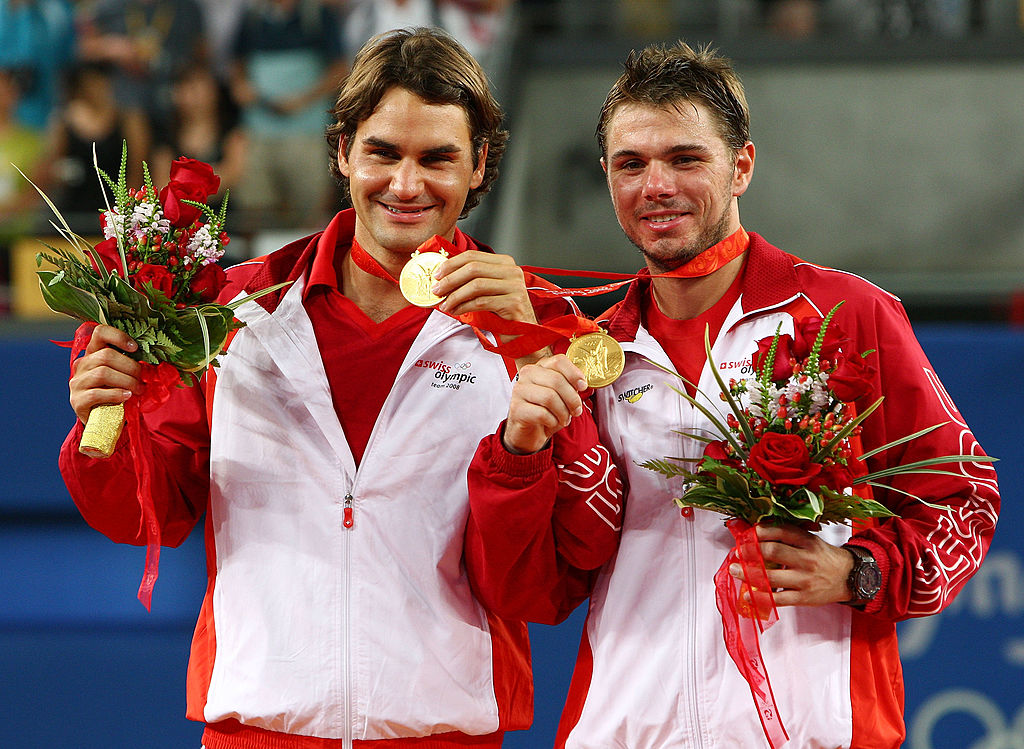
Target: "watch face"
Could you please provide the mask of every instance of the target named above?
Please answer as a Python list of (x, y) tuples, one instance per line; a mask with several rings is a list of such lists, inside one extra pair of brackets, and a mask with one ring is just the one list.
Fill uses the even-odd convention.
[(868, 563), (869, 564), (861, 564), (856, 575), (856, 593), (859, 598), (864, 599), (870, 599), (874, 597), (880, 588), (881, 582), (881, 575), (877, 565)]

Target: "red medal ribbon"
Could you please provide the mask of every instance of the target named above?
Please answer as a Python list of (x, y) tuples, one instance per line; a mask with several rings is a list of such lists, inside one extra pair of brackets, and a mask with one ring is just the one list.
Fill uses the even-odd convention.
[[(130, 452), (138, 473), (137, 498), (141, 511), (141, 527), (145, 529), (146, 543), (146, 557), (143, 576), (137, 596), (147, 610), (151, 609), (152, 594), (158, 575), (161, 540), (161, 532), (152, 495), (152, 476), (147, 458), (152, 454), (151, 439), (148, 430), (142, 427), (141, 414), (154, 410), (168, 399), (173, 389), (180, 381), (178, 370), (171, 364), (163, 362), (156, 366), (140, 361), (142, 369), (141, 378), (144, 384), (144, 391), (140, 396), (130, 398), (124, 403), (127, 434)], [(71, 349), (70, 363), (73, 374), (75, 361), (85, 349), (97, 324), (89, 321), (79, 327), (72, 341), (53, 343)]]
[[(760, 648), (759, 634), (779, 620), (756, 534), (755, 527), (738, 518), (731, 518), (726, 524), (736, 542), (714, 577), (716, 601), (723, 623), (723, 636), (728, 653), (748, 684), (765, 735), (772, 749), (777, 749), (790, 739), (781, 721)], [(745, 582), (741, 582), (729, 573), (729, 566), (735, 563), (742, 564)]]
[[(537, 351), (562, 338), (570, 338), (581, 333), (598, 331), (601, 327), (588, 319), (572, 315), (566, 315), (542, 324), (508, 320), (490, 311), (476, 311), (452, 317), (469, 326), (473, 329), (485, 350), (515, 359)], [(353, 239), (350, 255), (355, 265), (366, 273), (395, 284), (399, 283), (380, 263)], [(436, 234), (417, 248), (418, 252), (444, 252), (450, 257), (462, 253), (455, 245)], [(543, 296), (569, 296), (573, 291), (534, 289), (530, 293), (540, 292)], [(499, 335), (517, 336), (514, 340), (500, 342)], [(495, 339), (493, 343), (484, 332), (494, 333)]]
[(533, 266), (520, 266), (525, 270), (533, 273), (575, 277), (610, 279), (622, 279), (616, 283), (598, 286), (558, 290), (539, 290), (540, 295), (555, 296), (595, 296), (610, 292), (633, 280), (641, 277), (658, 278), (692, 278), (710, 275), (744, 253), (749, 246), (749, 236), (742, 227), (735, 232), (681, 266), (661, 274), (600, 272), (550, 268)]
[[(395, 278), (353, 238), (350, 252), (350, 256), (356, 266), (365, 272), (376, 277), (394, 284), (398, 285), (399, 281)], [(417, 249), (422, 250), (426, 243)]]

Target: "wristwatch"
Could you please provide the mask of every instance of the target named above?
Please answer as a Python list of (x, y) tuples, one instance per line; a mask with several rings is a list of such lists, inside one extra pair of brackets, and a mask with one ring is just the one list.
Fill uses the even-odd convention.
[(844, 603), (855, 607), (862, 608), (876, 596), (880, 589), (882, 580), (879, 566), (869, 550), (857, 545), (847, 544), (842, 547), (851, 553), (854, 559), (853, 566), (847, 580), (847, 585), (854, 597)]

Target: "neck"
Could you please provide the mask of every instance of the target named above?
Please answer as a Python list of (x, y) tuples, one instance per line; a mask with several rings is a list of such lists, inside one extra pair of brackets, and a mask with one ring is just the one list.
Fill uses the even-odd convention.
[(743, 267), (744, 256), (740, 255), (709, 275), (690, 278), (652, 278), (652, 286), (656, 303), (663, 314), (670, 318), (681, 320), (693, 319), (708, 310), (723, 297)]
[[(351, 252), (344, 257), (339, 285), (344, 295), (355, 304), (374, 322), (380, 322), (410, 304), (403, 296), (398, 286), (390, 280), (379, 278), (361, 269), (352, 259)], [(378, 262), (397, 279), (401, 269), (401, 263), (396, 268), (385, 264), (378, 257)]]

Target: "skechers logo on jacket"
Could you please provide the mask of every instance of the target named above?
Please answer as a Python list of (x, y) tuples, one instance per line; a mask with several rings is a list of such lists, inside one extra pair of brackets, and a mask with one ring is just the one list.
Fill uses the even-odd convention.
[(645, 393), (653, 388), (652, 384), (649, 383), (623, 392), (617, 396), (617, 401), (620, 402), (626, 401), (632, 404), (637, 402), (643, 395)]
[(475, 383), (476, 375), (470, 372), (471, 362), (467, 361), (450, 364), (442, 361), (425, 360), (421, 359), (416, 361), (414, 367), (424, 368), (434, 370), (434, 382), (430, 383), (433, 388), (448, 388), (459, 390), (462, 384), (470, 385)]

